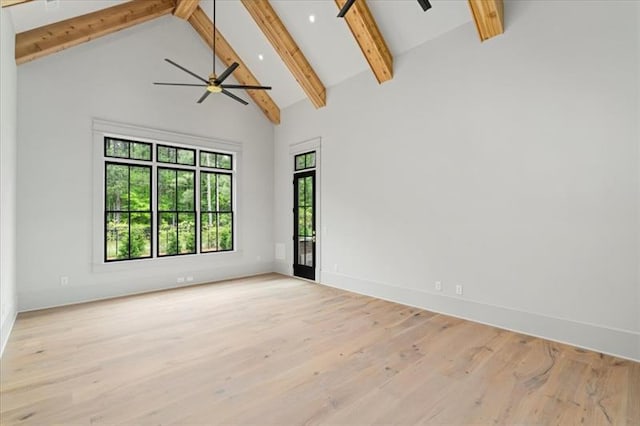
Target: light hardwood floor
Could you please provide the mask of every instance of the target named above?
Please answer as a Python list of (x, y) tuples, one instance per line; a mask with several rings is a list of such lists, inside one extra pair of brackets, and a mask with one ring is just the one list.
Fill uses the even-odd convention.
[(429, 312), (276, 275), (263, 276), (29, 313), (19, 315), (2, 360), (0, 388), (0, 420), (2, 424), (325, 424), (443, 424), (640, 425), (640, 364)]

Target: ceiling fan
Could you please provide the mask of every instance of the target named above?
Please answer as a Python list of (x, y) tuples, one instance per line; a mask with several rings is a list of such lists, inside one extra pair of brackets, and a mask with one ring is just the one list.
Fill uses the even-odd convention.
[(220, 76), (217, 76), (215, 70), (215, 50), (216, 39), (215, 35), (216, 21), (216, 0), (213, 1), (213, 57), (213, 71), (207, 79), (200, 76), (171, 60), (166, 58), (165, 61), (203, 82), (205, 84), (173, 83), (154, 82), (155, 85), (172, 86), (179, 86), (202, 87), (206, 88), (205, 92), (196, 103), (200, 104), (212, 93), (221, 93), (245, 105), (249, 103), (227, 90), (229, 89), (271, 90), (271, 86), (234, 85), (236, 84), (223, 84), (226, 78), (230, 76), (239, 65), (237, 62), (233, 62)]
[[(343, 18), (355, 2), (355, 0), (347, 0), (347, 1), (343, 6), (337, 16)], [(422, 7), (423, 11), (426, 11), (432, 7), (429, 1), (430, 0), (417, 0), (421, 7)]]

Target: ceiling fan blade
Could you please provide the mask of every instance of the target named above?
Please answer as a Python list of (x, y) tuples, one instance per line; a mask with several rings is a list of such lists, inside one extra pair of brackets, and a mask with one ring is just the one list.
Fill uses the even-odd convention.
[(209, 83), (208, 80), (201, 77), (187, 69), (183, 67), (169, 59), (165, 58), (165, 61), (171, 64), (189, 74), (202, 81), (207, 84)]
[(248, 105), (248, 102), (245, 101), (232, 93), (228, 91), (223, 89), (222, 92), (224, 94), (241, 103), (244, 105)]
[(207, 87), (207, 85), (203, 84), (192, 84), (174, 83), (155, 82), (152, 84), (156, 85), (171, 86), (181, 86), (200, 87)]
[(430, 0), (418, 0), (418, 2), (424, 11), (426, 11), (432, 7), (429, 1)]
[(270, 90), (273, 88), (270, 86), (261, 86), (241, 85), (228, 84), (224, 84), (219, 86), (225, 89), (242, 89), (261, 90)]
[(340, 11), (337, 17), (341, 18), (345, 16), (348, 11), (352, 6), (354, 4), (355, 0), (347, 0), (347, 1), (343, 6)]
[(199, 104), (203, 102), (211, 93), (211, 92), (207, 90), (201, 97), (197, 102)]
[(216, 85), (220, 85), (239, 65), (239, 64), (235, 62), (230, 66), (215, 80)]

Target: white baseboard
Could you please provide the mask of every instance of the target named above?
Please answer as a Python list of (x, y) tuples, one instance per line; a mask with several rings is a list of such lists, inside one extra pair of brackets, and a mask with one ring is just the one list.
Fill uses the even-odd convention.
[(613, 328), (566, 319), (552, 317), (473, 301), (461, 298), (437, 294), (419, 290), (394, 286), (390, 284), (366, 280), (334, 272), (322, 271), (321, 284), (369, 296), (464, 319), (508, 330), (567, 344), (635, 361), (640, 362), (640, 332)]
[(292, 269), (291, 262), (289, 262), (282, 260), (276, 260), (275, 262), (274, 260), (274, 265), (273, 272), (278, 273), (283, 275), (287, 275), (291, 276), (292, 274)]
[(4, 350), (9, 339), (10, 334), (13, 328), (17, 316), (17, 312), (12, 308), (2, 320), (0, 324), (0, 358), (4, 352)]
[[(372, 281), (333, 272), (321, 271), (321, 284), (381, 299), (427, 310), (538, 337), (640, 362), (640, 332), (620, 329), (528, 312), (415, 289), (399, 287), (386, 283)], [(29, 303), (21, 303), (21, 312), (31, 310), (84, 302), (178, 287), (174, 285), (158, 286), (154, 288), (125, 289), (121, 286), (112, 286), (102, 294), (78, 292), (76, 288), (74, 296), (39, 292), (37, 299), (31, 293)], [(292, 275), (286, 262), (263, 262), (252, 270), (229, 270), (219, 274), (209, 282), (274, 272), (286, 275)], [(0, 355), (3, 351), (16, 318), (16, 312), (10, 312), (5, 318), (1, 325), (2, 335)]]
[(127, 296), (221, 281), (232, 279), (241, 278), (273, 272), (274, 266), (272, 260), (249, 264), (220, 267), (196, 271), (196, 280), (189, 282), (177, 283), (169, 278), (164, 274), (156, 275), (148, 274), (144, 278), (140, 277), (134, 279), (128, 278), (122, 281), (114, 279), (111, 283), (88, 285), (72, 285), (65, 287), (51, 287), (34, 290), (18, 290), (18, 304), (19, 312), (25, 312), (63, 306)]

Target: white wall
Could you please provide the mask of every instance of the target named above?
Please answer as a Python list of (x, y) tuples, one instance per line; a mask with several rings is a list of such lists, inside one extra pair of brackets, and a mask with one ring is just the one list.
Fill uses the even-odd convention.
[(14, 57), (15, 35), (10, 14), (5, 8), (0, 8), (0, 117), (0, 251), (0, 355), (1, 355), (9, 336), (17, 312), (16, 289), (16, 147), (17, 140), (16, 99), (16, 66)]
[[(202, 105), (195, 104), (202, 91), (198, 88), (153, 87), (152, 81), (194, 82), (192, 78), (164, 62), (162, 58), (169, 58), (205, 76), (209, 74), (211, 67), (211, 53), (188, 23), (168, 16), (20, 66), (18, 70), (18, 126), (20, 137), (18, 152), (18, 295), (20, 311), (174, 286), (178, 276), (193, 275), (195, 283), (272, 271), (273, 173), (273, 127), (256, 106), (241, 105), (223, 96), (212, 96)], [(121, 270), (122, 264), (100, 268), (92, 263), (93, 138), (92, 118), (101, 119), (243, 143), (242, 162), (239, 171), (239, 253), (181, 257), (155, 260), (147, 267)], [(69, 286), (60, 286), (60, 276), (69, 276)]]
[[(316, 111), (303, 101), (283, 111), (282, 125), (276, 128), (275, 179), (275, 242), (288, 245), (287, 260), (275, 263), (278, 271), (288, 272), (292, 261), (289, 144), (322, 136), (322, 283), (633, 358), (640, 359), (639, 288), (639, 170), (638, 96), (639, 56), (637, 2), (553, 2), (508, 2), (506, 34), (481, 44), (471, 23), (395, 58), (395, 78), (379, 87), (369, 71), (329, 90), (327, 108)], [(465, 286), (462, 298), (453, 294), (456, 283)], [(436, 280), (443, 281), (443, 293), (433, 291)]]

